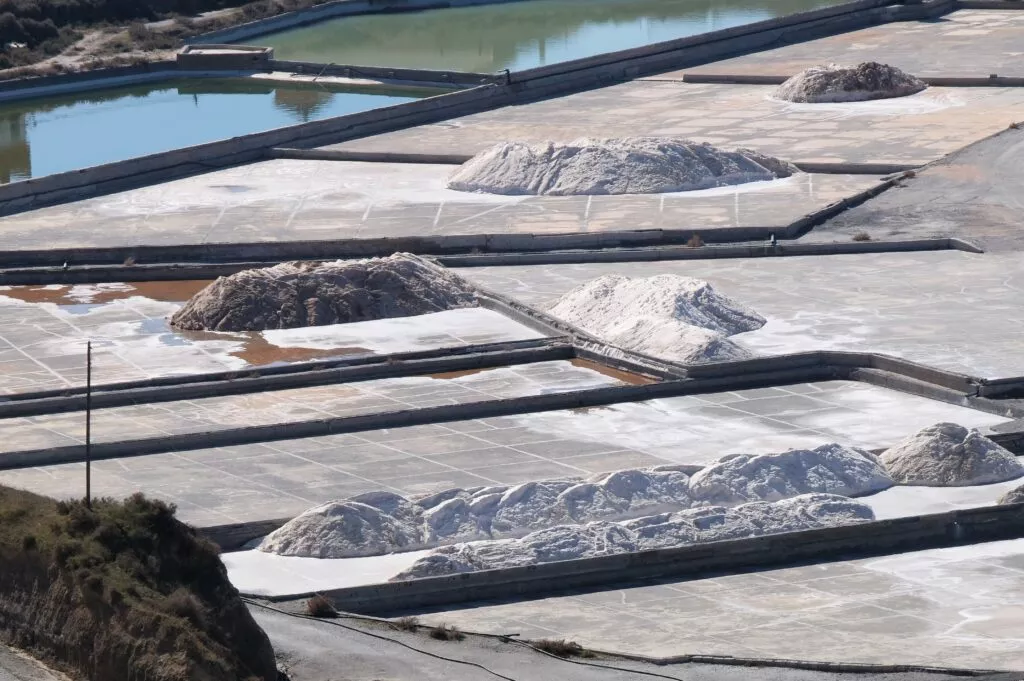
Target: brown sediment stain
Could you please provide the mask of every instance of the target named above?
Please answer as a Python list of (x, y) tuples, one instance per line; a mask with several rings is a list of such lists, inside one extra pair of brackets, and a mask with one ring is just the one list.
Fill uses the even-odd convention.
[(102, 304), (135, 296), (139, 296), (162, 302), (185, 302), (212, 282), (208, 280), (182, 280), (180, 281), (152, 281), (125, 283), (125, 288), (111, 289), (100, 289), (86, 299), (78, 299), (71, 297), (73, 285), (62, 285), (58, 287), (24, 286), (13, 286), (6, 290), (0, 290), (0, 295), (31, 303), (51, 303), (59, 305)]
[(437, 373), (428, 375), (431, 378), (448, 380), (476, 374), (494, 369), (496, 367), (484, 367), (480, 368)]
[[(320, 348), (282, 347), (271, 344), (261, 335), (257, 333), (243, 333), (239, 334), (231, 334), (231, 338), (239, 340), (245, 344), (241, 349), (227, 353), (231, 356), (241, 359), (251, 365), (256, 366), (270, 364), (278, 362), (298, 362), (354, 355), (377, 354), (368, 348), (349, 346), (325, 349)], [(209, 334), (209, 337), (224, 340), (225, 334)]]
[(574, 366), (591, 370), (601, 374), (618, 380), (629, 385), (647, 385), (659, 382), (659, 379), (652, 377), (622, 370), (590, 360), (578, 358), (574, 358), (568, 361)]

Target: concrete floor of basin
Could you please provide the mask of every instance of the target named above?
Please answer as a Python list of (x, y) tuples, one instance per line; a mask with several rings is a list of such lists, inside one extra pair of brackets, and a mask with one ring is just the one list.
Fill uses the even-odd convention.
[(990, 378), (1024, 375), (1024, 356), (1020, 352), (1024, 320), (1020, 290), (1024, 287), (1024, 254), (1017, 252), (979, 254), (947, 251), (939, 252), (875, 254), (806, 257), (473, 268), (458, 270), (464, 277), (542, 308), (575, 286), (604, 274), (640, 277), (669, 273), (706, 279), (719, 290), (760, 313), (769, 320), (763, 329), (731, 337), (737, 342), (761, 354), (778, 354), (820, 349), (870, 351), (898, 356), (939, 368)]
[(768, 50), (649, 77), (653, 80), (680, 79), (687, 73), (703, 73), (745, 75), (752, 74), (790, 76), (808, 67), (829, 62), (850, 65), (868, 61), (888, 63), (919, 77), (950, 76), (987, 78), (991, 74), (1015, 77), (1024, 76), (1024, 66), (1020, 59), (1020, 35), (1024, 27), (1024, 13), (1009, 11), (972, 9), (955, 11), (936, 20), (888, 23), (864, 29)]
[[(734, 452), (763, 453), (835, 442), (870, 448), (887, 447), (925, 426), (945, 420), (982, 428), (1005, 421), (997, 416), (860, 383), (832, 382), (664, 399), (583, 410), (567, 410), (304, 439), (102, 461), (94, 464), (93, 487), (96, 494), (120, 497), (139, 490), (178, 504), (183, 519), (199, 526), (287, 517), (318, 504), (377, 489), (408, 495), (432, 493), (454, 487), (470, 487), (584, 476), (620, 469), (675, 463), (704, 463)], [(0, 472), (0, 483), (58, 497), (81, 496), (84, 463)], [(418, 389), (427, 391), (459, 389), (450, 382), (435, 381)]]
[(207, 281), (33, 287), (29, 286), (0, 287), (0, 393), (24, 392), (84, 384), (86, 340), (93, 340), (94, 384), (169, 375), (234, 370), (252, 366), (352, 355), (383, 354), (474, 344), (541, 338), (542, 334), (497, 313), (477, 307), (402, 318), (253, 333), (180, 332), (170, 328), (167, 319)]
[[(697, 228), (706, 233), (722, 227), (784, 227), (805, 215), (877, 184), (877, 176), (800, 174), (779, 180), (698, 191), (647, 195), (588, 196), (500, 196), (447, 190), (446, 178), (458, 166), (299, 160), (272, 160), (205, 174), (144, 188), (0, 218), (0, 235), (11, 248), (35, 248), (179, 244), (425, 236), (434, 237), (481, 234), (542, 234)], [(119, 229), (108, 229), (113, 220)]]
[(447, 622), (468, 630), (495, 633), (519, 632), (524, 638), (566, 638), (594, 648), (654, 656), (694, 654), (1009, 670), (1024, 670), (1024, 539), (1000, 542), (685, 581), (673, 581), (545, 599), (494, 605), (483, 603), (420, 617), (427, 622)]
[(663, 135), (683, 137), (728, 148), (744, 147), (794, 162), (927, 163), (998, 131), (1019, 118), (1024, 99), (1023, 88), (931, 88), (910, 97), (843, 104), (797, 104), (771, 99), (775, 86), (635, 81), (562, 97), (500, 109), (328, 146), (340, 149), (402, 152), (413, 148), (420, 152), (472, 154), (503, 140), (540, 141), (570, 141), (582, 136), (607, 137)]

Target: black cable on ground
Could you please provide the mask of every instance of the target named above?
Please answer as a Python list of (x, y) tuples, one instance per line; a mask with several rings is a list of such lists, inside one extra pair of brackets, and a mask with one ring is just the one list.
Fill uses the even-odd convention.
[(517, 681), (516, 679), (503, 675), (475, 662), (451, 658), (414, 647), (399, 640), (343, 624), (332, 619), (318, 618), (297, 613), (291, 613), (248, 598), (242, 597), (243, 602), (266, 609), (273, 612), (301, 619), (311, 620), (328, 624), (388, 642), (394, 643), (412, 651), (443, 661), (475, 667), (504, 681)]
[[(333, 619), (321, 618), (285, 611), (254, 600), (242, 597), (244, 602), (281, 614), (302, 619), (326, 623), (400, 645), (413, 651), (446, 661), (474, 666), (507, 681), (515, 681), (477, 663), (449, 658), (413, 647), (401, 641), (354, 627), (347, 626)], [(585, 666), (635, 674), (674, 681), (685, 681), (680, 678), (652, 672), (567, 658), (550, 653), (527, 642), (507, 636), (490, 634), (471, 634), (471, 635), (497, 639), (507, 643), (513, 643), (560, 661)], [(384, 619), (364, 617), (347, 613), (338, 613), (338, 617), (380, 623), (391, 623)]]

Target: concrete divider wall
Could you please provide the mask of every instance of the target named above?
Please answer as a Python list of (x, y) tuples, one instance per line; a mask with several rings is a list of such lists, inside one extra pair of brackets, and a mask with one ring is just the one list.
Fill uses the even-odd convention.
[[(179, 76), (176, 61), (164, 60), (133, 66), (117, 67), (49, 76), (15, 79), (0, 81), (0, 102), (9, 102), (75, 92), (81, 92), (170, 79)], [(191, 74), (197, 76), (202, 74)]]
[[(870, 353), (809, 352), (792, 355), (696, 366), (668, 365), (684, 370), (688, 378), (643, 385), (621, 385), (503, 399), (488, 399), (462, 404), (408, 409), (353, 416), (290, 422), (92, 444), (92, 457), (98, 460), (300, 438), (530, 413), (609, 405), (668, 397), (839, 379), (856, 380), (856, 368), (870, 368), (878, 356)], [(965, 406), (972, 406), (966, 398), (976, 396), (927, 382), (933, 370), (902, 360), (887, 358), (891, 372), (914, 380), (894, 384), (895, 388)], [(74, 445), (0, 454), (0, 470), (76, 462), (84, 459), (85, 446)], [(644, 364), (645, 358), (608, 346), (602, 346), (606, 357), (618, 353)], [(1024, 408), (1006, 404), (1007, 413), (1014, 417), (1024, 417)]]
[(311, 7), (292, 11), (227, 28), (209, 32), (192, 37), (187, 41), (192, 44), (201, 44), (222, 42), (233, 43), (272, 33), (302, 26), (337, 17), (365, 14), (411, 12), (433, 9), (441, 9), (516, 2), (520, 0), (333, 0)]
[[(288, 248), (296, 242), (261, 244), (268, 252), (257, 259), (254, 253), (241, 262), (188, 262), (192, 255), (178, 250), (143, 252), (157, 262), (126, 265), (122, 263), (129, 257), (135, 258), (140, 248), (106, 249), (69, 249), (49, 251), (0, 251), (0, 283), (7, 285), (39, 285), (142, 281), (169, 281), (213, 279), (246, 269), (269, 266), (283, 261), (354, 257), (348, 253), (334, 253), (329, 242), (312, 242), (322, 245), (313, 253), (294, 252)], [(641, 231), (641, 243), (625, 243), (598, 250), (543, 250), (527, 252), (477, 253), (433, 256), (444, 266), (458, 268), (506, 265), (521, 266), (549, 264), (608, 262), (643, 262), (648, 261), (817, 256), (866, 253), (923, 252), (941, 250), (959, 250), (978, 254), (982, 250), (958, 239), (926, 239), (891, 242), (795, 243), (791, 244), (718, 246), (695, 248), (680, 246), (646, 246), (650, 236)], [(378, 250), (364, 249), (361, 256), (386, 256), (398, 251), (410, 251), (428, 255), (431, 251), (418, 249), (417, 245), (403, 241)], [(6, 255), (9, 260), (28, 259), (31, 265), (10, 267), (2, 263)], [(82, 264), (97, 254), (112, 264)], [(65, 270), (63, 262), (75, 263)]]
[(454, 71), (405, 68), (398, 68), (320, 63), (272, 59), (268, 63), (269, 70), (320, 76), (332, 76), (380, 80), (423, 81), (431, 83), (447, 83), (471, 86), (490, 83), (504, 84), (506, 79), (504, 73), (500, 75)]
[[(271, 147), (298, 143), (327, 135), (334, 137), (340, 134), (360, 136), (443, 119), (490, 107), (492, 99), (504, 101), (502, 89), (491, 84), (359, 113), (285, 127), (92, 167), (8, 184), (0, 186), (0, 214), (7, 214), (50, 204), (56, 201), (66, 201), (175, 177), (174, 169), (190, 166), (183, 171), (187, 174), (260, 160)], [(139, 177), (151, 175), (140, 182)]]
[[(570, 359), (575, 355), (570, 344), (551, 344), (537, 347), (517, 348), (485, 353), (471, 353), (422, 359), (408, 359), (387, 361), (265, 376), (251, 376), (243, 372), (236, 379), (182, 382), (175, 385), (141, 386), (111, 390), (107, 388), (93, 391), (90, 406), (94, 409), (257, 393), (330, 385), (339, 385), (391, 378), (400, 378), (461, 371), (491, 369), (533, 363)], [(0, 419), (27, 416), (79, 411), (86, 409), (86, 398), (84, 394), (0, 401)]]
[[(827, 560), (832, 561), (1024, 537), (1024, 504), (1014, 504), (798, 532), (640, 552), (539, 564), (525, 567), (492, 570), (323, 591), (341, 611), (382, 615), (484, 600), (535, 598), (568, 590), (597, 588), (640, 580), (690, 578)], [(273, 602), (308, 598), (312, 593), (268, 598)]]

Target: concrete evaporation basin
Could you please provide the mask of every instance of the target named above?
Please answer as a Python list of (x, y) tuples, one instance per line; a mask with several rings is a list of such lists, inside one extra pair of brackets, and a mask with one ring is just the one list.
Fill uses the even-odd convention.
[(406, 102), (423, 95), (406, 91), (369, 91), (331, 86), (295, 87), (244, 79), (175, 80), (0, 104), (0, 123), (5, 133), (0, 140), (0, 182), (10, 182), (57, 173), (335, 116), (345, 115)]
[(534, 0), (473, 7), (423, 11), (410, 18), (406, 13), (355, 16), (341, 18), (244, 41), (274, 47), (276, 58), (329, 63), (426, 68), (485, 73), (508, 69), (514, 71), (596, 55), (745, 24), (834, 4), (829, 0), (649, 0)]

